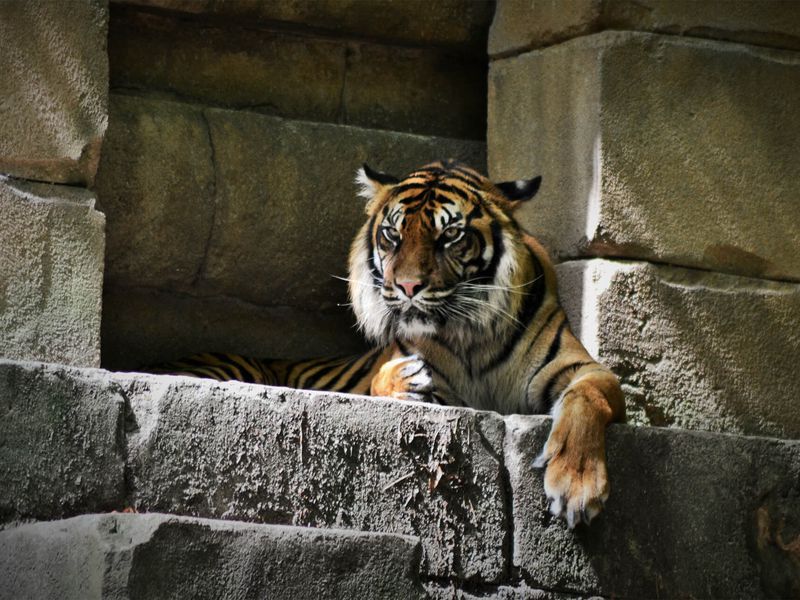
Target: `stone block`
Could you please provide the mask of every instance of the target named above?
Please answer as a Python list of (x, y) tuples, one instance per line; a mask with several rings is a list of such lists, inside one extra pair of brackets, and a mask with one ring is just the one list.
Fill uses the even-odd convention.
[(800, 50), (800, 15), (791, 1), (779, 0), (665, 0), (498, 0), (493, 22), (490, 29), (488, 47), (491, 56), (506, 56), (604, 30), (633, 30), (723, 40), (789, 49)]
[(84, 366), (98, 366), (100, 359), (100, 334), (105, 220), (102, 214), (94, 210), (94, 194), (80, 188), (27, 182), (0, 176), (0, 357), (22, 360), (36, 360)]
[(124, 434), (124, 401), (117, 385), (92, 370), (81, 370), (30, 363), (22, 363), (0, 360), (0, 482), (0, 523), (24, 518), (52, 518), (84, 512), (121, 508), (125, 497), (124, 461), (126, 452)]
[(0, 1), (0, 104), (0, 172), (34, 180), (85, 185), (92, 183), (97, 168), (102, 140), (107, 125), (108, 62), (106, 47), (108, 8), (104, 0), (89, 0), (82, 2), (27, 2), (23, 0)]
[(162, 376), (119, 375), (114, 376), (131, 402), (135, 423), (129, 436), (130, 503), (139, 510), (260, 522), (389, 532), (418, 536), (423, 543), (422, 574), (492, 582), (504, 576), (507, 566), (508, 527), (502, 469), (503, 421), (496, 414), (410, 403), (233, 383), (221, 384), (200, 380)]
[(239, 21), (263, 26), (305, 30), (331, 35), (371, 38), (411, 45), (441, 46), (481, 56), (485, 51), (487, 34), (494, 10), (494, 2), (466, 0), (439, 0), (433, 4), (425, 0), (382, 1), (379, 5), (361, 0), (318, 0), (287, 2), (265, 2), (261, 0), (239, 0), (235, 2), (220, 2), (212, 0), (113, 0), (116, 5), (128, 5), (187, 13), (200, 17)]
[[(112, 12), (110, 36), (111, 89), (155, 91), (214, 105), (248, 110), (285, 118), (330, 122), (422, 134), (474, 139), (485, 139), (486, 99), (486, 61), (457, 55), (441, 49), (385, 45), (368, 41), (326, 38), (304, 32), (254, 29), (251, 25), (186, 20), (117, 6)], [(149, 60), (141, 60), (144, 52)]]
[(423, 590), (418, 578), (419, 542), (407, 536), (249, 524), (153, 514), (100, 514), (44, 523), (31, 524), (0, 532), (0, 580), (5, 582), (0, 592), (0, 599), (32, 598), (66, 600), (181, 598), (272, 598), (276, 599), (321, 598), (348, 600), (355, 598), (398, 599), (423, 598)]
[[(207, 298), (210, 307), (244, 303), (234, 311), (238, 317), (231, 329), (246, 327), (240, 315), (264, 312), (251, 332), (221, 340), (222, 324), (211, 341), (227, 341), (217, 349), (251, 346), (255, 333), (291, 309), (331, 316), (342, 315), (335, 331), (343, 332), (354, 320), (336, 305), (347, 302), (346, 285), (333, 276), (345, 277), (350, 241), (364, 220), (364, 202), (355, 195), (354, 172), (366, 160), (377, 168), (400, 174), (443, 156), (452, 156), (483, 169), (485, 159), (483, 143), (381, 131), (337, 125), (284, 120), (259, 114), (198, 107), (176, 102), (112, 95), (110, 126), (97, 183), (99, 206), (108, 218), (106, 283), (110, 289), (158, 294), (167, 299), (163, 307), (152, 306), (149, 312), (175, 316), (178, 322), (168, 328), (173, 332), (179, 324), (190, 339), (208, 339), (191, 332), (194, 323), (172, 310), (181, 296), (196, 307), (195, 298)], [(119, 330), (109, 326), (113, 321), (140, 337), (142, 321), (132, 317), (126, 322), (127, 298), (112, 291), (106, 298), (105, 312), (121, 317), (105, 323), (104, 339), (116, 338)], [(281, 349), (282, 340), (252, 348), (254, 354), (262, 356)], [(318, 355), (325, 350), (309, 344), (293, 347), (292, 354)], [(342, 344), (330, 346), (338, 352), (353, 349), (354, 335), (345, 333)], [(299, 322), (292, 339), (311, 338), (311, 328)], [(275, 332), (286, 332), (290, 323), (285, 320)], [(195, 351), (215, 349), (194, 347)]]
[(520, 211), (521, 221), (560, 259), (599, 255), (635, 258), (765, 278), (800, 281), (800, 230), (798, 190), (800, 178), (795, 159), (800, 153), (800, 84), (800, 54), (736, 44), (629, 32), (606, 32), (492, 63), (490, 70), (488, 139), (490, 174), (500, 180), (543, 174), (542, 188), (535, 201)]
[(800, 285), (638, 262), (621, 262), (595, 259), (586, 261), (572, 261), (559, 265), (560, 294), (574, 330), (590, 352), (620, 375), (627, 398), (628, 417), (631, 422), (755, 435), (800, 438), (800, 407), (796, 401), (797, 351), (800, 346)]
[(342, 100), (343, 122), (353, 125), (428, 135), (484, 140), (486, 132), (486, 63), (427, 48), (423, 49), (363, 43), (350, 43), (348, 47), (346, 80), (343, 87)]
[(297, 359), (319, 356), (335, 356), (361, 353), (368, 347), (354, 326), (355, 319), (348, 307), (343, 306), (324, 311), (302, 310), (287, 306), (267, 307), (250, 304), (232, 297), (194, 296), (151, 289), (107, 286), (104, 292), (104, 305), (102, 329), (103, 367), (115, 370), (133, 370), (205, 351), (233, 352), (249, 356)]
[(185, 288), (191, 286), (200, 276), (214, 217), (215, 176), (212, 145), (206, 120), (201, 108), (187, 104), (149, 100), (112, 94), (110, 101), (110, 122), (96, 184), (98, 207), (107, 217), (107, 242), (105, 280), (108, 284), (123, 283), (156, 288)]
[[(265, 31), (239, 24), (211, 24), (112, 6), (109, 36), (110, 75), (112, 89), (155, 90), (207, 103), (270, 113), (282, 117), (334, 122), (340, 117), (340, 104), (345, 73), (346, 45), (340, 41), (273, 31)], [(149, 59), (141, 60), (144, 52)]]
[(531, 466), (550, 429), (549, 418), (512, 416), (506, 418), (507, 427), (505, 456), (512, 489), (514, 525), (514, 565), (531, 587), (624, 598), (788, 598), (800, 595), (800, 572), (796, 548), (800, 537), (800, 442), (617, 425), (608, 429), (607, 448), (611, 493), (604, 512), (589, 527), (579, 526), (574, 532), (549, 515), (540, 472)]

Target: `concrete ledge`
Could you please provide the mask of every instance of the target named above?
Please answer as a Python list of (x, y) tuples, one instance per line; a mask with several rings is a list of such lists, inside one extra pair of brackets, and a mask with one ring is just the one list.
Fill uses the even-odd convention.
[(108, 7), (104, 0), (90, 0), (79, 2), (30, 2), (12, 0), (0, 2), (0, 142), (0, 172), (34, 180), (74, 184), (91, 185), (98, 165), (102, 140), (107, 125), (108, 57), (106, 50)]
[(488, 44), (490, 56), (509, 55), (607, 29), (622, 30), (634, 30), (724, 40), (790, 49), (800, 50), (800, 16), (792, 3), (781, 0), (706, 0), (699, 2), (692, 0), (548, 0), (532, 2), (525, 0), (499, 0), (490, 31)]
[(420, 536), (423, 550), (422, 571), (425, 575), (494, 581), (502, 578), (507, 566), (506, 494), (502, 481), (503, 420), (496, 414), (361, 397), (238, 384), (218, 385), (205, 381), (173, 377), (113, 375), (129, 399), (136, 425), (129, 437), (130, 503), (140, 510), (262, 522), (394, 532)]
[(542, 417), (508, 416), (505, 455), (512, 488), (514, 527), (513, 563), (532, 587), (624, 598), (741, 598), (796, 597), (800, 591), (797, 546), (800, 536), (800, 442), (617, 425), (609, 427), (607, 445), (611, 493), (605, 512), (588, 527), (571, 532), (548, 514), (540, 473), (530, 468), (550, 429), (550, 420)]
[(70, 369), (34, 363), (19, 363), (0, 360), (0, 481), (0, 522), (34, 518), (46, 519), (122, 507), (125, 495), (124, 467), (126, 450), (124, 432), (124, 401), (118, 387), (103, 371)]
[(621, 377), (628, 403), (628, 418), (635, 423), (757, 435), (800, 438), (800, 406), (797, 402), (797, 352), (800, 347), (800, 284), (769, 281), (640, 262), (596, 260), (570, 261), (558, 266), (560, 294), (574, 330), (593, 356), (597, 356)]
[[(421, 539), (420, 575), (432, 597), (570, 598), (599, 594), (615, 597), (796, 597), (800, 591), (796, 548), (800, 534), (800, 442), (622, 425), (609, 428), (607, 447), (612, 490), (605, 512), (589, 527), (571, 531), (547, 513), (541, 473), (530, 466), (552, 425), (548, 417), (500, 416), (493, 413), (325, 393), (187, 379), (3, 362), (0, 404), (20, 407), (5, 417), (0, 434), (0, 469), (9, 485), (2, 487), (3, 519), (25, 517), (52, 518), (74, 513), (132, 506), (139, 510), (225, 519), (410, 534)], [(210, 539), (190, 532), (179, 545), (194, 551), (193, 539)]]
[(519, 212), (521, 221), (560, 260), (589, 256), (610, 256), (647, 260), (763, 278), (800, 281), (800, 225), (798, 221), (800, 176), (793, 157), (800, 155), (800, 117), (794, 107), (800, 105), (800, 53), (727, 43), (630, 32), (605, 32), (490, 64), (488, 141), (490, 174), (497, 181), (542, 174), (544, 178), (538, 198)]
[(61, 363), (79, 366), (100, 366), (100, 328), (105, 236), (105, 216), (94, 210), (95, 198), (89, 191), (74, 187), (42, 184), (12, 179), (0, 175), (0, 357)]
[(424, 594), (418, 577), (419, 545), (416, 539), (398, 535), (247, 524), (153, 514), (107, 514), (82, 516), (62, 521), (32, 524), (0, 532), (0, 599), (35, 598), (43, 600), (91, 600), (103, 598), (264, 598), (397, 599), (423, 598)]

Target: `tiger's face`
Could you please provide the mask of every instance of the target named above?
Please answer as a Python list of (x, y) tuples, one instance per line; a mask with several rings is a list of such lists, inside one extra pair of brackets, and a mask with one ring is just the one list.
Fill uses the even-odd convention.
[(365, 164), (356, 177), (368, 202), (366, 209), (369, 218), (352, 244), (350, 259), (350, 293), (359, 323), (369, 338), (384, 343), (395, 337), (408, 338), (436, 334), (454, 323), (475, 325), (487, 320), (480, 318), (483, 312), (503, 309), (485, 307), (500, 300), (495, 288), (507, 287), (513, 266), (513, 254), (519, 244), (519, 230), (510, 213), (519, 201), (533, 197), (539, 186), (540, 178), (496, 185), (472, 169), (453, 162), (437, 162), (413, 172), (401, 180), (369, 169)]

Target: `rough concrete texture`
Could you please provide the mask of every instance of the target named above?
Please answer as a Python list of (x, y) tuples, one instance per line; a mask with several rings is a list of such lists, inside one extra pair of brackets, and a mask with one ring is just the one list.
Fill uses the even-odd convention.
[[(655, 428), (609, 427), (607, 447), (612, 493), (605, 512), (590, 527), (569, 531), (562, 521), (548, 516), (540, 473), (530, 466), (551, 428), (550, 418), (513, 416), (411, 403), (162, 376), (114, 374), (99, 370), (0, 362), (0, 402), (8, 408), (0, 428), (0, 470), (3, 519), (56, 518), (77, 512), (127, 508), (230, 520), (318, 526), (416, 535), (422, 539), (421, 575), (432, 598), (562, 599), (600, 594), (613, 597), (796, 597), (800, 592), (800, 511), (800, 442)], [(259, 571), (232, 569), (231, 565), (264, 565), (250, 542), (232, 548), (250, 527), (216, 523), (207, 527), (162, 526), (157, 518), (151, 534), (117, 525), (117, 538), (151, 540), (132, 552), (122, 552), (118, 562), (132, 560), (139, 577), (127, 589), (149, 590), (160, 565), (172, 565), (171, 548), (205, 559), (204, 568), (218, 567), (224, 574), (196, 586), (246, 580), (260, 586)], [(371, 546), (357, 565), (396, 565), (392, 573), (409, 573), (409, 561), (386, 560)], [(86, 564), (101, 558), (85, 543), (86, 559), (67, 553), (54, 542), (52, 551), (63, 558), (47, 565)], [(178, 578), (172, 566), (165, 569), (178, 589), (194, 590), (195, 580)], [(0, 537), (6, 540), (23, 530), (11, 529)], [(103, 585), (85, 577), (79, 585)], [(89, 531), (85, 539), (105, 538)]]
[(783, 0), (657, 0), (497, 0), (497, 6), (489, 34), (488, 47), (491, 56), (505, 56), (544, 46), (607, 29), (648, 31), (667, 34), (723, 40), (789, 49), (800, 50), (800, 16), (793, 2)]
[(493, 63), (490, 68), (488, 149), (491, 176), (501, 180), (543, 174), (542, 189), (534, 202), (520, 211), (522, 222), (560, 259), (597, 255), (637, 258), (766, 278), (800, 280), (800, 224), (798, 220), (800, 176), (795, 157), (800, 155), (800, 120), (795, 107), (800, 105), (800, 54), (741, 45), (638, 33), (606, 32)]
[(594, 259), (586, 261), (571, 261), (558, 266), (561, 296), (574, 330), (590, 352), (620, 375), (626, 392), (629, 420), (635, 423), (781, 437), (800, 438), (800, 406), (797, 402), (797, 351), (800, 346), (800, 284), (774, 282), (646, 263)]
[(0, 144), (0, 172), (31, 179), (62, 183), (92, 184), (97, 167), (101, 144), (107, 121), (108, 63), (106, 48), (108, 13), (107, 3), (102, 0), (79, 2), (27, 2), (23, 0), (0, 1)]
[(146, 90), (225, 107), (244, 109), (287, 118), (339, 123), (423, 134), (475, 139), (485, 139), (486, 99), (486, 59), (456, 56), (441, 49), (383, 45), (362, 40), (323, 37), (307, 32), (258, 30), (250, 24), (213, 23), (193, 21), (117, 6), (112, 7), (109, 40), (112, 89)]
[(485, 53), (487, 34), (494, 10), (494, 2), (467, 0), (439, 0), (433, 3), (423, 0), (408, 0), (374, 3), (361, 0), (322, 0), (283, 2), (272, 2), (260, 0), (238, 0), (234, 2), (220, 2), (216, 0), (112, 0), (116, 5), (129, 5), (187, 13), (203, 17), (218, 17), (225, 20), (234, 20), (254, 25), (280, 27), (310, 31), (317, 33), (378, 39), (410, 45), (441, 46), (478, 55)]
[(505, 574), (507, 541), (506, 499), (502, 478), (501, 452), (504, 428), (500, 416), (463, 409), (434, 408), (429, 405), (239, 384), (220, 385), (205, 381), (170, 377), (115, 375), (132, 407), (135, 425), (129, 436), (130, 503), (140, 510), (273, 523), (330, 527), (419, 535), (423, 548), (422, 571), (425, 575), (495, 581)]
[[(288, 307), (298, 310), (344, 315), (337, 331), (344, 331), (353, 320), (338, 311), (337, 305), (347, 302), (345, 283), (332, 276), (346, 276), (347, 254), (352, 237), (365, 219), (363, 201), (355, 196), (354, 171), (366, 160), (376, 168), (400, 174), (443, 156), (457, 157), (482, 169), (485, 163), (483, 143), (428, 137), (328, 124), (288, 121), (259, 114), (206, 108), (167, 101), (112, 95), (110, 124), (97, 183), (98, 204), (108, 218), (107, 285), (123, 292), (105, 299), (124, 298), (124, 290), (148, 288), (181, 296), (239, 300), (265, 309), (265, 320)], [(177, 324), (184, 339), (196, 339), (195, 323), (182, 318)], [(309, 342), (290, 349), (294, 355), (316, 355), (321, 351)], [(246, 344), (232, 334), (230, 342), (219, 348), (197, 347), (193, 350), (228, 349)], [(106, 339), (115, 338), (118, 348), (129, 343), (114, 330), (105, 329)], [(352, 350), (354, 337), (346, 334), (336, 352)], [(255, 353), (263, 356), (282, 348), (271, 342)], [(126, 307), (106, 304), (105, 310), (121, 316)], [(169, 307), (152, 306), (153, 313), (173, 314)], [(312, 329), (298, 326), (298, 332), (310, 333)]]
[(468, 586), (468, 590), (456, 585), (441, 585), (433, 583), (426, 584), (426, 591), (428, 600), (585, 600), (604, 600), (597, 596), (589, 596), (549, 591), (530, 587), (523, 581), (511, 585), (489, 586)]
[(102, 329), (103, 367), (116, 370), (133, 370), (203, 351), (224, 351), (265, 358), (274, 357), (294, 359), (363, 353), (369, 347), (354, 326), (355, 320), (348, 306), (340, 306), (325, 312), (302, 310), (286, 306), (273, 308), (250, 304), (232, 297), (195, 296), (151, 289), (106, 286), (104, 290), (104, 305)]
[(37, 360), (84, 366), (98, 366), (100, 359), (100, 323), (102, 290), (105, 218), (102, 214), (94, 210), (94, 194), (79, 188), (26, 182), (0, 176), (0, 357), (24, 360)]
[(249, 524), (151, 514), (108, 514), (83, 516), (61, 521), (26, 525), (0, 533), (0, 599), (36, 598), (43, 600), (91, 600), (105, 598), (140, 600), (159, 598), (262, 598), (281, 599), (318, 598), (350, 600), (355, 598), (398, 599), (423, 598), (423, 590), (418, 578), (419, 542), (407, 536)]
[(123, 399), (116, 384), (92, 371), (49, 366), (38, 363), (20, 363), (0, 360), (0, 482), (0, 523), (27, 518), (52, 518), (89, 511), (105, 510), (121, 507), (124, 497), (124, 473), (125, 443), (123, 427)]
[(800, 442), (615, 425), (609, 428), (607, 444), (611, 493), (604, 512), (589, 527), (581, 526), (573, 532), (549, 515), (540, 472), (530, 468), (550, 429), (549, 418), (513, 416), (507, 418), (506, 463), (512, 486), (514, 525), (514, 564), (532, 587), (625, 598), (791, 598), (800, 596)]

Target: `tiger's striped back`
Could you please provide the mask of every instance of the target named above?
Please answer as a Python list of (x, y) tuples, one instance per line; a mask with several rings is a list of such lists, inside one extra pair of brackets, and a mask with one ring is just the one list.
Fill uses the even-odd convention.
[(208, 378), (223, 382), (229, 381), (317, 390), (326, 390), (369, 395), (371, 381), (379, 366), (379, 360), (384, 351), (378, 347), (364, 354), (339, 357), (324, 357), (302, 360), (261, 359), (230, 353), (200, 353), (174, 361), (160, 364), (146, 369), (150, 373)]

